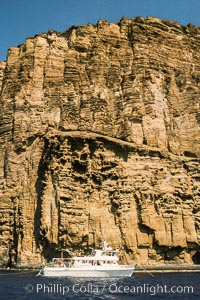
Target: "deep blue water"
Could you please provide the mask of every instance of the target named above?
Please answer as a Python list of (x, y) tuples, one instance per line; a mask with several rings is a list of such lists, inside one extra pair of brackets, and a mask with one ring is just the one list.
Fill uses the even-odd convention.
[(143, 299), (141, 300), (152, 299), (160, 300), (164, 299), (168, 300), (172, 299), (191, 300), (200, 299), (200, 273), (160, 273), (153, 274), (153, 278), (150, 274), (139, 274), (135, 273), (133, 277), (122, 279), (84, 279), (54, 278), (36, 277), (36, 272), (26, 271), (0, 271), (0, 300), (26, 300), (65, 299), (69, 299), (88, 300), (93, 299), (100, 300), (118, 300)]

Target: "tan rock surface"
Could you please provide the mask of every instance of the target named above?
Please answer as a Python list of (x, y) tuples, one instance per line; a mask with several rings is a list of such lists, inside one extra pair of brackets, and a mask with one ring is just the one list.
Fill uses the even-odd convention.
[(23, 45), (9, 50), (6, 63), (0, 63), (0, 239), (0, 265), (16, 264), (21, 265), (37, 265), (44, 260), (49, 260), (65, 246), (77, 250), (100, 245), (105, 238), (111, 246), (121, 248), (121, 260), (128, 262), (135, 261), (139, 263), (192, 262), (192, 257), (200, 251), (200, 179), (199, 166), (200, 144), (200, 62), (200, 28), (190, 25), (184, 27), (177, 23), (149, 17), (145, 19), (139, 17), (129, 20), (124, 18), (117, 24), (99, 21), (96, 26), (90, 24), (72, 28), (63, 33), (52, 31), (27, 39)]

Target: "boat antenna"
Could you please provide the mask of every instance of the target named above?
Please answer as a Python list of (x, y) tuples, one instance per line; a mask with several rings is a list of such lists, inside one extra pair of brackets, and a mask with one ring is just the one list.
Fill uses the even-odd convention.
[(103, 246), (104, 251), (108, 250), (107, 249), (108, 244), (107, 243), (104, 239)]

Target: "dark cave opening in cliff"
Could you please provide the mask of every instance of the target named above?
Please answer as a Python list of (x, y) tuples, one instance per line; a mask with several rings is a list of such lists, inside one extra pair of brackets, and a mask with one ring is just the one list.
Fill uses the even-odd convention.
[(193, 256), (192, 259), (194, 264), (200, 264), (200, 252), (196, 252)]

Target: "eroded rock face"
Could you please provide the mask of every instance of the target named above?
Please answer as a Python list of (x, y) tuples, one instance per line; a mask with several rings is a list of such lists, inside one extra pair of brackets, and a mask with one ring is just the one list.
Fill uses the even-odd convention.
[(52, 31), (27, 39), (23, 45), (9, 50), (6, 63), (0, 63), (0, 154), (0, 264), (37, 265), (58, 253), (60, 248), (67, 247), (78, 250), (100, 245), (106, 239), (111, 246), (121, 248), (121, 261), (128, 262), (136, 261), (145, 264), (169, 262), (192, 263), (192, 258), (200, 249), (200, 180), (199, 165), (200, 143), (200, 114), (199, 109), (200, 89), (200, 29), (192, 25), (183, 28), (180, 24), (148, 17), (145, 19), (138, 17), (131, 20), (123, 19), (117, 24), (101, 21), (95, 26), (90, 24), (80, 27), (74, 27), (63, 33), (59, 33)]

